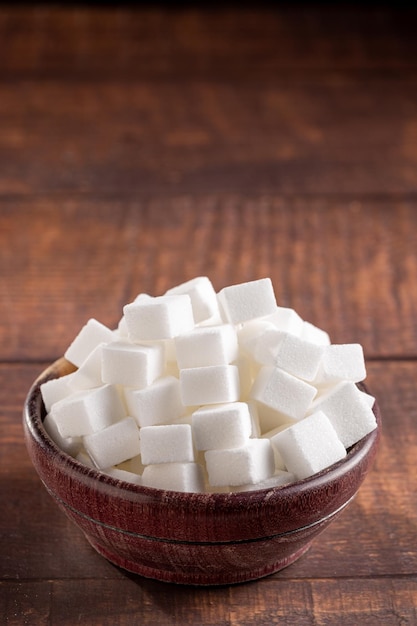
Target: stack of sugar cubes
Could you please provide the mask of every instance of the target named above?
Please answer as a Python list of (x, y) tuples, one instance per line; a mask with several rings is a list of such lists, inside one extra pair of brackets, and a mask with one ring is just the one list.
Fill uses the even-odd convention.
[(45, 429), (58, 446), (81, 462), (121, 480), (159, 489), (192, 492), (238, 491), (276, 487), (309, 477), (344, 458), (348, 448), (376, 428), (372, 397), (356, 385), (366, 377), (363, 350), (359, 344), (331, 344), (328, 334), (300, 317), (294, 310), (277, 305), (271, 280), (266, 278), (226, 287), (216, 293), (208, 277), (197, 277), (171, 289), (161, 296), (140, 295), (125, 307), (117, 329), (113, 331), (95, 319), (90, 319), (67, 349), (65, 356), (77, 369), (69, 374), (41, 384), (41, 393), (46, 410)]

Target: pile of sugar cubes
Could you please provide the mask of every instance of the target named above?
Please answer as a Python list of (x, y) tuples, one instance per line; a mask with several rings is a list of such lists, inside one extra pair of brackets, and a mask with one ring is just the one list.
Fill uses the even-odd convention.
[(113, 330), (91, 318), (68, 347), (64, 357), (76, 367), (74, 372), (41, 384), (41, 392), (46, 411), (44, 428), (59, 447), (83, 463), (121, 480), (159, 489), (190, 492), (223, 492), (271, 488), (309, 477), (344, 458), (349, 448), (377, 427), (372, 397), (356, 385), (366, 377), (363, 350), (359, 344), (332, 344), (326, 332), (301, 318), (293, 309), (278, 306), (270, 278), (266, 278), (229, 286), (216, 293), (209, 278), (201, 276), (174, 287), (161, 296), (142, 294), (125, 306), (117, 329)]

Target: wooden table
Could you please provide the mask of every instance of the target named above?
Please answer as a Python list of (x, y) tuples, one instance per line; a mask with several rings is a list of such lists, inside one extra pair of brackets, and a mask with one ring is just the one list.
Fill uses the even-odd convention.
[[(0, 9), (0, 504), (0, 622), (9, 625), (266, 625), (416, 625), (417, 619), (417, 11), (404, 9), (285, 5), (276, 8), (255, 3), (241, 7), (159, 6), (94, 8), (3, 5)], [(334, 343), (360, 342), (365, 348), (369, 383), (383, 414), (383, 437), (376, 463), (354, 502), (298, 562), (277, 574), (254, 583), (218, 588), (190, 588), (159, 583), (124, 573), (94, 553), (78, 530), (62, 515), (41, 484), (26, 454), (21, 423), (22, 404), (31, 382), (47, 364), (59, 357), (89, 316), (116, 326), (123, 305), (142, 291), (157, 295), (178, 283), (198, 275), (209, 275), (216, 288), (270, 275), (280, 304), (293, 307), (306, 319), (328, 330)]]

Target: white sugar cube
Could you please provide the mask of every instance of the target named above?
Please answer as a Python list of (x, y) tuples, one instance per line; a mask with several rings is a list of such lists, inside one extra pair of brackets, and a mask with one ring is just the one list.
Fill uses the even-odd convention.
[(237, 326), (237, 331), (238, 341), (240, 348), (246, 351), (252, 356), (254, 348), (260, 337), (266, 330), (270, 330), (275, 328), (274, 324), (266, 318), (262, 318), (258, 319), (254, 319)]
[(218, 294), (218, 300), (225, 318), (232, 324), (238, 324), (252, 319), (269, 315), (275, 312), (277, 306), (274, 292), (271, 280), (267, 278), (225, 287)]
[(116, 389), (110, 385), (106, 385), (90, 390), (76, 392), (54, 404), (51, 409), (51, 417), (55, 422), (59, 432), (62, 437), (70, 437), (83, 436), (102, 429), (123, 418), (126, 414), (123, 405)]
[(313, 403), (310, 412), (314, 412), (319, 410), (323, 411), (331, 422), (339, 438), (342, 442), (346, 449), (361, 439), (375, 429), (377, 425), (375, 416), (369, 402), (358, 388), (355, 383), (343, 381), (333, 387), (327, 392), (318, 397)]
[[(125, 317), (123, 314), (119, 321), (118, 326), (116, 330), (116, 340), (121, 339), (128, 339), (128, 330)], [(151, 300), (152, 296), (144, 293), (140, 293), (132, 302), (138, 303)]]
[(195, 463), (166, 463), (162, 464), (155, 464), (146, 466), (142, 475), (142, 484), (145, 486), (165, 490), (196, 493), (204, 491), (204, 479), (202, 467)]
[(265, 366), (260, 371), (253, 385), (251, 395), (252, 398), (270, 407), (294, 420), (298, 420), (305, 416), (317, 391), (315, 387), (278, 368), (270, 366)]
[(375, 403), (375, 397), (368, 393), (364, 391), (361, 391), (362, 397), (367, 403), (370, 409), (371, 408), (372, 409)]
[(202, 322), (219, 315), (217, 296), (213, 286), (208, 277), (204, 276), (200, 276), (176, 286), (168, 290), (165, 295), (182, 295), (186, 294), (190, 297), (194, 319), (196, 324)]
[(146, 293), (141, 292), (134, 298), (133, 302), (138, 303), (139, 303), (151, 300), (153, 299), (153, 296), (150, 295)]
[(270, 441), (266, 439), (250, 439), (247, 444), (238, 448), (209, 450), (205, 452), (205, 458), (209, 482), (212, 487), (224, 486), (235, 486), (258, 483), (272, 476), (275, 470), (274, 461), (274, 456)]
[(323, 347), (323, 355), (321, 360), (320, 369), (314, 382), (319, 385), (328, 384), (333, 382), (345, 380), (355, 382), (360, 382), (366, 378), (366, 371), (363, 350), (361, 344), (333, 344)]
[(205, 404), (213, 404), (238, 401), (240, 394), (240, 385), (238, 368), (234, 365), (215, 365), (205, 367), (184, 369), (180, 371), (180, 386), (182, 402), (185, 406), (197, 406)]
[(72, 393), (72, 389), (70, 385), (70, 382), (75, 372), (62, 376), (62, 377), (51, 379), (40, 385), (40, 389), (44, 405), (47, 413), (50, 412), (52, 405), (68, 396)]
[(330, 421), (322, 411), (318, 411), (285, 429), (271, 438), (272, 445), (277, 448), (285, 463), (287, 470), (292, 473), (299, 479), (304, 479), (328, 467), (346, 456), (346, 451)]
[(120, 320), (119, 320), (117, 329), (114, 330), (115, 336), (112, 338), (118, 340), (123, 340), (128, 339), (128, 331), (125, 316), (123, 315)]
[(104, 382), (111, 384), (118, 384), (139, 389), (151, 384), (157, 378), (162, 375), (164, 367), (164, 350), (162, 345), (157, 343), (150, 345), (135, 344), (124, 342), (113, 342), (102, 347), (102, 377)]
[(113, 467), (102, 469), (103, 472), (116, 479), (119, 480), (135, 484), (140, 485), (142, 484), (142, 480), (141, 476), (132, 472)]
[(194, 454), (191, 425), (185, 424), (173, 424), (171, 425), (162, 425), (142, 427), (140, 431), (141, 443), (141, 452), (142, 462), (144, 465), (165, 463), (186, 462), (194, 462)]
[(278, 330), (285, 331), (297, 336), (301, 336), (304, 325), (303, 319), (292, 308), (278, 306), (274, 312), (263, 320), (268, 323), (272, 323)]
[(308, 321), (304, 321), (302, 330), (300, 336), (307, 341), (321, 345), (330, 345), (331, 341), (329, 336), (327, 332), (319, 328)]
[(178, 419), (184, 413), (184, 407), (181, 402), (180, 388), (178, 379), (172, 376), (163, 376), (150, 385), (142, 389), (137, 389), (125, 388), (124, 392), (129, 415), (134, 417), (140, 427), (162, 424), (168, 424)]
[(142, 302), (136, 302), (126, 305), (123, 309), (128, 331), (128, 336), (132, 342), (140, 342), (144, 340), (157, 340), (173, 338), (180, 334), (191, 331), (194, 327), (194, 322), (190, 296), (185, 294), (184, 295), (168, 296), (160, 296)]
[(139, 430), (133, 417), (127, 417), (97, 432), (87, 435), (83, 439), (84, 447), (98, 468), (107, 468), (122, 462), (139, 454), (140, 448)]
[(304, 340), (290, 333), (275, 329), (273, 330), (266, 330), (259, 338), (254, 347), (254, 356), (257, 361), (265, 365), (271, 365), (278, 367), (295, 376), (309, 382), (313, 381), (317, 375), (324, 351), (324, 346), (318, 345)]
[(177, 362), (180, 369), (202, 367), (213, 365), (229, 364), (237, 358), (238, 354), (238, 349), (237, 334), (235, 328), (229, 324), (223, 324), (217, 326), (196, 328), (190, 333), (183, 334), (175, 338), (175, 346)]
[(194, 412), (192, 418), (192, 427), (195, 445), (198, 450), (207, 450), (219, 448), (232, 448), (241, 446), (247, 443), (252, 432), (252, 424), (249, 409), (247, 404), (242, 402), (229, 403), (203, 407)]
[(113, 340), (113, 331), (93, 318), (91, 318), (82, 328), (73, 341), (67, 349), (64, 355), (66, 359), (78, 367), (79, 367), (95, 347), (101, 343), (107, 343)]
[(73, 374), (69, 382), (70, 387), (75, 391), (86, 389), (89, 389), (103, 385), (103, 381), (101, 375), (102, 347), (108, 344), (101, 343), (94, 348), (79, 367)]
[(53, 418), (50, 414), (47, 414), (44, 420), (43, 424), (46, 431), (50, 437), (59, 448), (68, 454), (72, 456), (76, 456), (81, 448), (82, 442), (81, 437), (62, 437)]

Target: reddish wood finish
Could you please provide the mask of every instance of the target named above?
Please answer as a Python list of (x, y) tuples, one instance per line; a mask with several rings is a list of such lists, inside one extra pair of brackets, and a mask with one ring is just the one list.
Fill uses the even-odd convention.
[(379, 427), (350, 449), (345, 459), (311, 478), (280, 488), (243, 493), (217, 494), (181, 494), (124, 483), (81, 464), (58, 449), (48, 436), (42, 425), (45, 412), (40, 393), (40, 385), (50, 379), (65, 375), (75, 369), (64, 358), (53, 364), (34, 382), (25, 404), (23, 420), (27, 447), (32, 461), (45, 487), (65, 514), (81, 528), (95, 549), (112, 562), (132, 572), (161, 581), (197, 585), (224, 585), (258, 579), (287, 567), (305, 553), (313, 540), (337, 517), (352, 500), (370, 468), (375, 457), (380, 430), (380, 416), (377, 404), (374, 409)]

